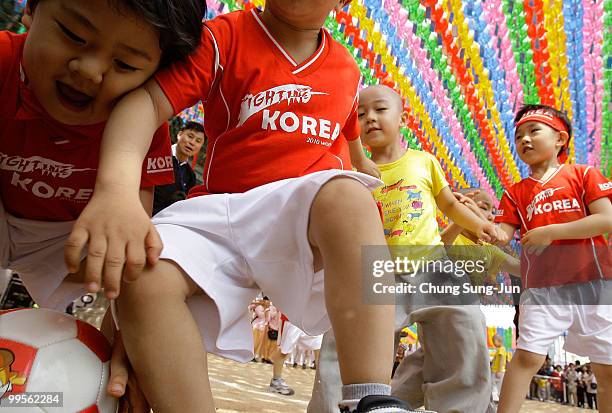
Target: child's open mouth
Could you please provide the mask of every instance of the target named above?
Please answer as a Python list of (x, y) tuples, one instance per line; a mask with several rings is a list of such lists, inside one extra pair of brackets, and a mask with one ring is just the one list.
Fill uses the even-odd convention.
[(85, 109), (95, 98), (77, 90), (70, 86), (60, 81), (56, 81), (56, 87), (57, 93), (61, 102), (71, 110), (81, 111)]

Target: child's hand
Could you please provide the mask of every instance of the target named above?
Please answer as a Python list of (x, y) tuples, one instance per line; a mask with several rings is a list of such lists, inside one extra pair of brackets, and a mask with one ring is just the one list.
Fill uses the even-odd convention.
[(359, 162), (354, 162), (353, 165), (357, 171), (367, 174), (380, 179), (381, 175), (379, 170), (376, 164), (370, 159), (364, 156)]
[(494, 243), (498, 242), (503, 243), (507, 242), (507, 234), (496, 225), (488, 221), (484, 221), (480, 226), (476, 234), (479, 240), (486, 241), (484, 242)]
[[(468, 208), (475, 214), (480, 217), (484, 220), (486, 220), (486, 218), (483, 214), (481, 209), (473, 199), (465, 195), (458, 192), (453, 192), (453, 194), (457, 200)], [(474, 195), (478, 194), (478, 190), (470, 193), (469, 195)]]
[(115, 331), (115, 336), (110, 364), (109, 382), (107, 386), (107, 393), (111, 396), (120, 399), (118, 413), (150, 413), (150, 408), (144, 396), (136, 379), (135, 374), (130, 365), (119, 331)]
[(93, 293), (99, 291), (102, 274), (104, 275), (104, 284), (106, 296), (110, 299), (116, 298), (119, 293), (122, 274), (125, 265), (124, 278), (128, 281), (133, 281), (139, 276), (146, 262), (153, 265), (159, 257), (162, 247), (162, 242), (137, 196), (123, 195), (119, 193), (97, 192), (92, 198), (77, 220), (65, 245), (65, 260), (69, 273), (75, 273), (79, 270), (82, 251), (88, 243), (88, 251), (84, 277), (86, 290)]
[(530, 254), (540, 255), (555, 239), (554, 234), (554, 225), (547, 225), (549, 226), (540, 227), (530, 230), (522, 237), (521, 242), (527, 253)]

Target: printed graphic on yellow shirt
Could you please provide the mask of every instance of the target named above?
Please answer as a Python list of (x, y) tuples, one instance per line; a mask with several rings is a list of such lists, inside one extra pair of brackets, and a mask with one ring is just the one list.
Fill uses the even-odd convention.
[(423, 214), (423, 203), (421, 194), (416, 185), (404, 185), (404, 179), (401, 179), (391, 185), (385, 186), (380, 190), (383, 201), (383, 210), (385, 211), (384, 222), (384, 229), (386, 238), (400, 237), (413, 232), (417, 226), (418, 221)]

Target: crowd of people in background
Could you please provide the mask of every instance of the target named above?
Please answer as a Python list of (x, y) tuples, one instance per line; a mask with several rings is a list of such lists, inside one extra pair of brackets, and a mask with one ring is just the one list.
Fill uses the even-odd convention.
[(549, 357), (547, 358), (543, 366), (533, 378), (531, 384), (529, 398), (533, 400), (548, 401), (554, 401), (560, 403), (582, 408), (597, 409), (597, 380), (588, 363), (583, 365), (578, 360), (565, 366), (557, 365), (553, 365)]

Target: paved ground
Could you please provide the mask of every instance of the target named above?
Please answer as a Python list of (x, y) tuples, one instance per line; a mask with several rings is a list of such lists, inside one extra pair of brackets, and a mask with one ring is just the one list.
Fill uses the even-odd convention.
[[(314, 370), (304, 370), (300, 368), (285, 368), (285, 379), (297, 392), (292, 396), (284, 396), (269, 392), (268, 387), (272, 370), (271, 365), (256, 363), (241, 364), (210, 355), (209, 360), (211, 381), (218, 413), (235, 413), (239, 412), (258, 413), (304, 413), (310, 396), (315, 374)], [(521, 413), (573, 413), (588, 412), (588, 410), (567, 407), (558, 404), (527, 401), (523, 406)]]
[[(314, 370), (306, 369), (285, 368), (285, 377), (289, 385), (295, 389), (296, 393), (292, 396), (284, 396), (269, 392), (268, 387), (272, 372), (272, 365), (257, 363), (240, 364), (218, 357), (209, 355), (210, 377), (218, 413), (304, 413), (310, 396), (315, 374)], [(554, 404), (531, 401), (526, 401), (520, 413), (586, 413), (591, 411)], [(100, 325), (105, 308), (105, 301), (100, 296), (95, 305), (77, 311), (79, 318), (98, 326)]]

